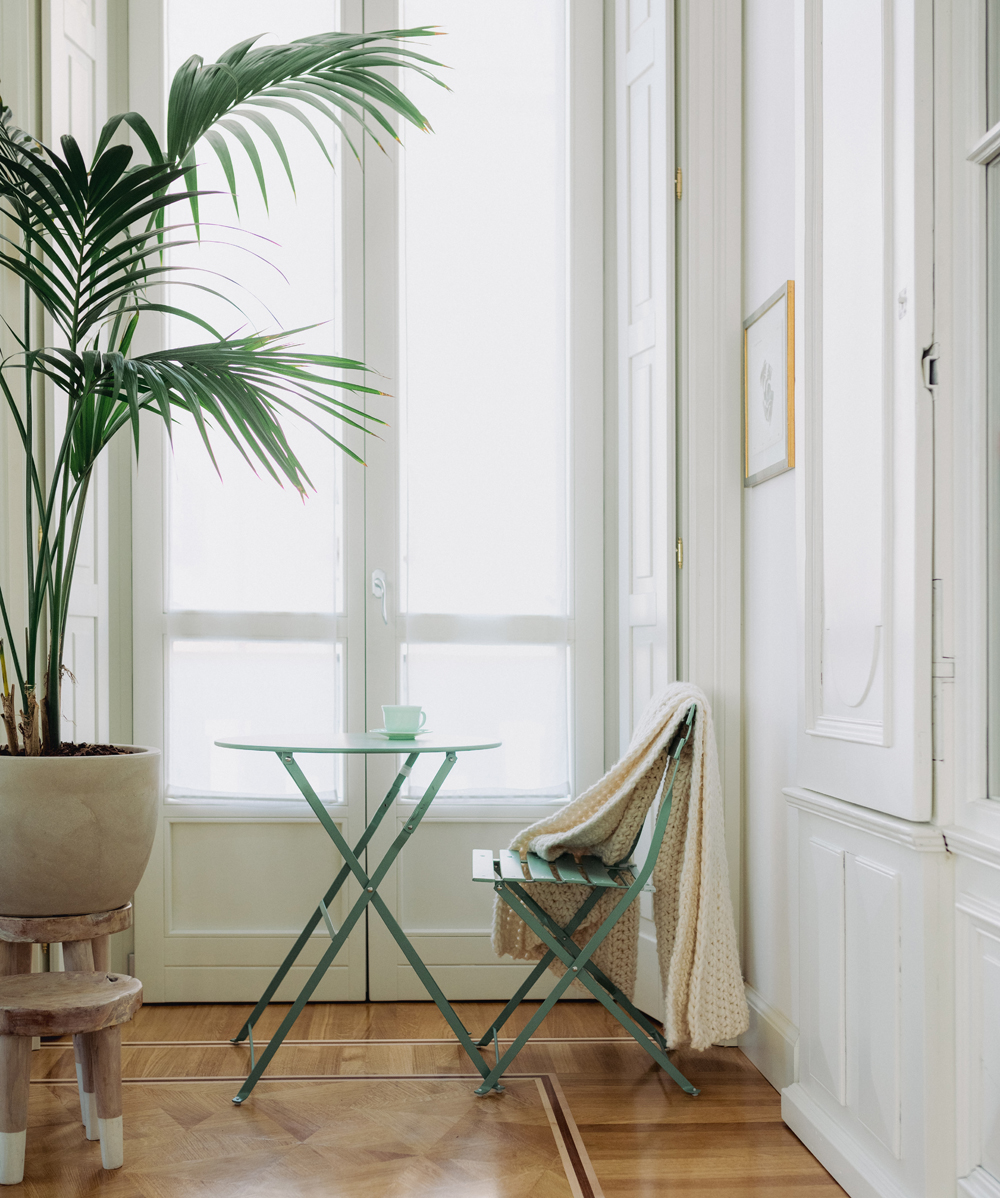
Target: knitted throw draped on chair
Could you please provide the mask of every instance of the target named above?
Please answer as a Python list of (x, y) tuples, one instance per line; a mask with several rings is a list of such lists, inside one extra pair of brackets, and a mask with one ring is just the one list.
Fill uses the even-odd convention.
[[(667, 769), (667, 748), (692, 702), (697, 706), (694, 733), (682, 753), (674, 783), (672, 807), (661, 849), (652, 874), (654, 919), (665, 1004), (665, 1037), (670, 1047), (689, 1044), (699, 1050), (746, 1031), (749, 1019), (740, 969), (728, 882), (721, 787), (711, 710), (703, 693), (690, 683), (677, 682), (652, 700), (641, 717), (625, 756), (597, 783), (557, 812), (525, 828), (509, 846), (553, 861), (563, 853), (596, 856), (609, 865), (624, 859), (652, 804)], [(639, 916), (636, 900), (594, 954), (594, 962), (631, 998), (636, 980)], [(506, 903), (495, 899), (493, 945), (496, 954), (538, 960), (546, 948)], [(538, 883), (530, 887), (531, 896), (564, 927), (589, 892), (589, 887)], [(611, 889), (604, 894), (573, 938), (582, 947), (622, 896)], [(564, 972), (558, 958), (551, 968)]]

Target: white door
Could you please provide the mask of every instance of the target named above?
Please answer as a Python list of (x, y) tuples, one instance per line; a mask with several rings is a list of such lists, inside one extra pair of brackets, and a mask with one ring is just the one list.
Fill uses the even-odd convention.
[[(308, 465), (320, 489), (304, 506), (224, 457), (220, 485), (189, 433), (178, 433), (172, 454), (151, 429), (135, 483), (136, 739), (165, 747), (166, 795), (157, 847), (136, 903), (136, 967), (150, 1001), (241, 1000), (257, 997), (339, 864), (331, 845), (274, 760), (212, 748), (218, 737), (323, 743), (332, 731), (379, 725), (382, 702), (419, 701), (436, 731), (499, 735), (505, 748), (460, 762), (441, 797), (381, 890), (451, 998), (506, 997), (527, 967), (496, 961), (489, 946), (492, 891), (471, 883), (471, 849), (506, 845), (516, 831), (603, 771), (601, 4), (522, 3), (533, 39), (514, 38), (509, 3), (406, 5), (367, 2), (363, 13), (368, 29), (439, 23), (453, 31), (429, 50), (453, 66), (449, 93), (428, 87), (414, 92), (438, 132), (406, 136), (406, 165), (369, 147), (363, 175), (347, 155), (336, 179), (316, 167), (296, 206), (275, 187), (270, 221), (287, 249), (280, 261), (308, 315), (269, 282), (269, 306), (287, 327), (329, 317), (327, 346), (379, 369), (393, 398), (371, 404), (390, 427), (363, 447), (366, 469), (311, 447)], [(281, 39), (338, 25), (330, 3), (299, 4), (277, 24), (272, 5), (238, 5), (238, 20), (221, 4), (187, 22), (194, 0), (168, 0), (166, 27), (171, 70), (195, 49), (209, 59), (243, 33), (269, 28)], [(377, 999), (424, 997), (376, 915), (358, 928), (316, 998), (361, 999)], [(355, 841), (395, 774), (391, 759), (351, 760), (343, 773), (331, 758), (301, 760), (350, 841)], [(433, 767), (422, 763), (368, 854), (378, 860)], [(296, 992), (326, 942), (320, 933), (278, 997)], [(361, 28), (361, 6), (344, 2), (341, 28)], [(386, 615), (370, 584), (375, 569), (387, 577)]]
[[(618, 398), (620, 674), (619, 706), (621, 751), (628, 745), (634, 726), (652, 696), (676, 679), (676, 610), (674, 264), (674, 178), (673, 5), (671, 0), (655, 0), (645, 5), (616, 0), (616, 83), (618, 231)], [(636, 1002), (645, 1010), (658, 1014), (662, 1004), (651, 895), (641, 895), (640, 942)], [(649, 842), (644, 834), (638, 852), (647, 852)]]
[[(405, 129), (403, 151), (386, 157), (369, 151), (366, 166), (367, 360), (391, 377), (397, 404), (391, 440), (371, 451), (368, 470), (367, 572), (382, 568), (389, 579), (388, 623), (368, 600), (368, 726), (381, 723), (380, 703), (422, 703), (433, 729), (464, 737), (502, 739), (502, 749), (462, 757), (384, 886), (382, 895), (450, 998), (508, 998), (530, 967), (497, 960), (490, 946), (493, 890), (470, 882), (472, 850), (507, 847), (515, 832), (603, 774), (602, 133), (602, 7), (598, 0), (497, 0), (469, 5), (466, 0), (368, 0), (366, 28), (438, 24), (448, 33), (428, 51), (449, 64), (447, 93), (422, 80), (405, 84), (436, 130), (431, 137)], [(380, 920), (369, 919), (370, 998), (424, 998), (423, 988)], [(441, 761), (421, 761), (369, 854), (379, 858)], [(369, 810), (380, 801), (394, 770), (381, 759), (369, 763)]]
[[(221, 437), (214, 440), (221, 481), (189, 424), (176, 428), (171, 449), (155, 419), (145, 426), (134, 490), (134, 708), (136, 740), (163, 747), (165, 792), (157, 844), (136, 900), (136, 968), (150, 1001), (238, 1001), (258, 998), (341, 864), (336, 850), (275, 756), (216, 749), (217, 738), (321, 745), (332, 733), (363, 725), (364, 617), (362, 591), (346, 583), (363, 570), (363, 469), (347, 470), (341, 453), (305, 427), (294, 428), (296, 447), (317, 490), (304, 502), (266, 476), (258, 478)], [(319, 326), (301, 337), (313, 352), (341, 352), (344, 285), (339, 177), (358, 173), (350, 163), (331, 173), (305, 129), (285, 131), (297, 172), (297, 199), (272, 171), (269, 218), (253, 186), (241, 184), (241, 224), (279, 244), (260, 243), (277, 270), (252, 257), (206, 245), (188, 260), (238, 278), (269, 305), (249, 308), (246, 292), (235, 296), (258, 328)], [(168, 0), (132, 12), (133, 79), (139, 53), (163, 32), (166, 79), (194, 51), (210, 61), (240, 37), (268, 29), (282, 41), (338, 26), (338, 6), (325, 0), (301, 0), (278, 11), (265, 0), (234, 0), (207, 6), (194, 0)], [(302, 766), (349, 842), (357, 841), (364, 828), (364, 766), (327, 756), (302, 759)], [(317, 1000), (365, 998), (365, 927), (359, 925), (316, 993)], [(318, 931), (278, 992), (279, 999), (295, 996), (329, 941)], [(229, 194), (202, 197), (203, 220), (234, 224)], [(198, 308), (216, 327), (230, 329), (244, 319), (220, 302), (213, 307), (201, 294)], [(198, 184), (228, 192), (222, 170), (206, 158)], [(161, 332), (176, 344), (204, 335), (172, 319)], [(351, 878), (330, 910), (338, 925), (358, 887)], [(165, 85), (157, 80), (142, 111), (164, 105)], [(176, 302), (194, 307), (182, 291)]]
[[(804, 717), (798, 747), (798, 782), (807, 788), (913, 821), (931, 818), (932, 550), (933, 403), (930, 352), (934, 342), (933, 95), (933, 21), (930, 0), (890, 8), (873, 0), (824, 6), (808, 19), (808, 119), (817, 133), (806, 145), (798, 343), (802, 348), (803, 468), (805, 472), (805, 642)], [(850, 374), (842, 368), (850, 346)]]

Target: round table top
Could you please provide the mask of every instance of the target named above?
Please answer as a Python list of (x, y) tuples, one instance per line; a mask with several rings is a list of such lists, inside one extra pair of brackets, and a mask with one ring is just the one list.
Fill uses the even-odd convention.
[(218, 740), (214, 743), (219, 747), (242, 750), (297, 754), (302, 753), (365, 754), (402, 754), (440, 752), (470, 752), (500, 747), (502, 741), (468, 741), (461, 738), (448, 738), (432, 732), (416, 734), (413, 738), (391, 738), (375, 733), (347, 733), (331, 737), (328, 744), (320, 746), (275, 745), (244, 741), (233, 742)]

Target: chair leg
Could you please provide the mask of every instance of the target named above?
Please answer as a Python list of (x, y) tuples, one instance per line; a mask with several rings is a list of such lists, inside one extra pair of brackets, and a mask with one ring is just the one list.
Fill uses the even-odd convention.
[(120, 1026), (116, 1025), (90, 1034), (86, 1037), (90, 1042), (96, 1084), (97, 1112), (101, 1146), (102, 1165), (106, 1170), (117, 1169), (123, 1165), (123, 1139)]
[(28, 1117), (28, 1103), (30, 1068), (31, 1041), (28, 1037), (0, 1036), (0, 1184), (9, 1185), (19, 1184), (23, 1180), (26, 1132)]

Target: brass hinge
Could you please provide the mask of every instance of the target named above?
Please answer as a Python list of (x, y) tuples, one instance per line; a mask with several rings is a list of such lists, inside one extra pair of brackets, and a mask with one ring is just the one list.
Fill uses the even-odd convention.
[(676, 198), (678, 201), (682, 199), (683, 185), (682, 169), (677, 167), (675, 175), (675, 188)]
[(678, 570), (683, 568), (684, 549), (683, 546), (683, 540), (678, 537), (676, 544), (676, 557)]

